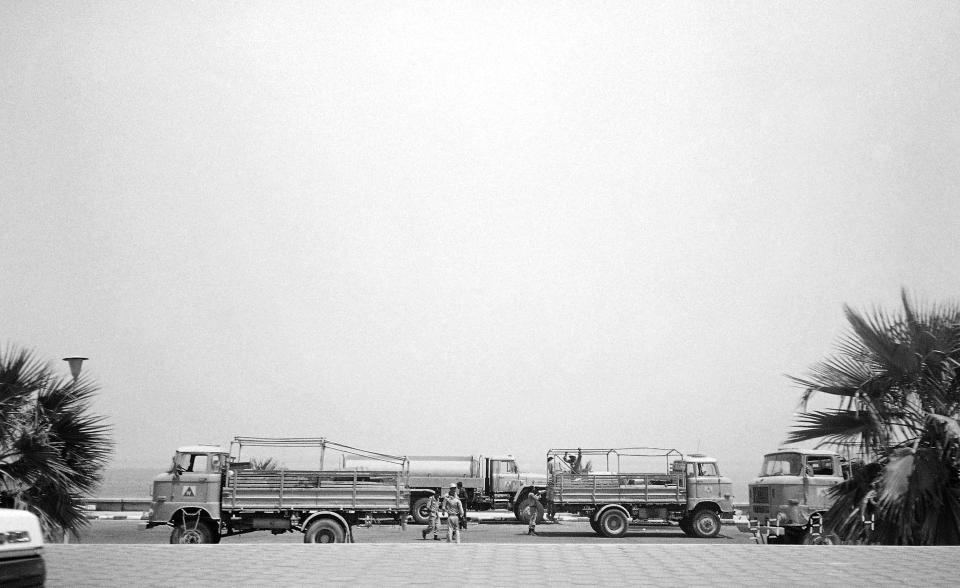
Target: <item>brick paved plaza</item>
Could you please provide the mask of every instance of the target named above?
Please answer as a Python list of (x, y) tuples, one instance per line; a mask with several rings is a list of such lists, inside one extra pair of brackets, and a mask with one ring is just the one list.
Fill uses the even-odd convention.
[(179, 546), (172, 545), (47, 545), (48, 587), (154, 586), (429, 585), (521, 586), (534, 585), (633, 585), (738, 586), (816, 585), (833, 586), (955, 586), (958, 548), (916, 548), (847, 546), (829, 547), (679, 544), (669, 545), (587, 544), (524, 545), (520, 544), (450, 544), (429, 542), (416, 544), (356, 544), (328, 545), (280, 544)]

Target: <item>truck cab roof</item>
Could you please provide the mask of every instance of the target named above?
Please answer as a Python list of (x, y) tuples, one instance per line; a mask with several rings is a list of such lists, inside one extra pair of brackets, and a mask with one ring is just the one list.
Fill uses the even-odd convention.
[(686, 454), (684, 461), (696, 463), (717, 463), (717, 459), (712, 457), (707, 456), (702, 454)]
[(222, 453), (226, 455), (227, 451), (217, 445), (204, 445), (195, 445), (185, 446), (177, 448), (177, 452), (182, 453)]
[(763, 457), (786, 453), (795, 453), (804, 456), (811, 456), (836, 457), (840, 455), (835, 452), (827, 450), (821, 450), (792, 447), (782, 447), (777, 450), (766, 454)]

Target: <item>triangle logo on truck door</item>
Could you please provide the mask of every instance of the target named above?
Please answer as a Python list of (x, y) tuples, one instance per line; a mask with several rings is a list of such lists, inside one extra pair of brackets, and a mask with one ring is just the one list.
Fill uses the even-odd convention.
[(194, 487), (192, 486), (185, 486), (183, 490), (182, 496), (185, 497), (194, 497), (196, 496), (196, 492)]

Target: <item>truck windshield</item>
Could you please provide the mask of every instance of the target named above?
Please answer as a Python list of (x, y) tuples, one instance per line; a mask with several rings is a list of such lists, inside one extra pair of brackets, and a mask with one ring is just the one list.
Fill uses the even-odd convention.
[(765, 456), (760, 476), (800, 475), (801, 469), (801, 456), (794, 453), (779, 453)]
[(699, 476), (719, 476), (718, 470), (716, 464), (712, 463), (698, 463), (698, 470)]
[(173, 473), (177, 471), (196, 472), (203, 472), (207, 471), (207, 466), (208, 456), (203, 454), (177, 453), (174, 457), (173, 464), (169, 473)]

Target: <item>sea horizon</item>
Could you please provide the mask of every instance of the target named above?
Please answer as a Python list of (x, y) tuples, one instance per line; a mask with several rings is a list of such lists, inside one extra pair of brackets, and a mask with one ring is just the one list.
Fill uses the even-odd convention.
[(150, 498), (152, 491), (152, 479), (163, 471), (163, 467), (110, 467), (105, 470), (100, 487), (93, 493), (92, 497), (99, 498), (126, 498), (137, 499)]

